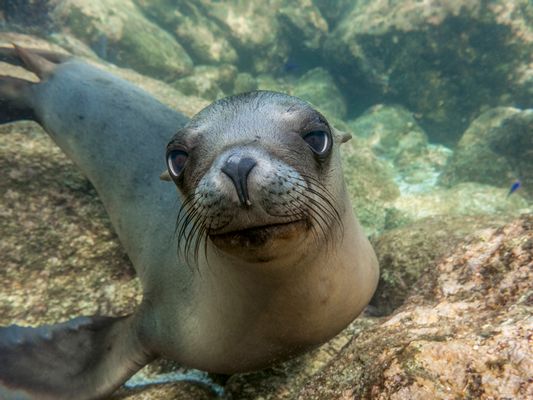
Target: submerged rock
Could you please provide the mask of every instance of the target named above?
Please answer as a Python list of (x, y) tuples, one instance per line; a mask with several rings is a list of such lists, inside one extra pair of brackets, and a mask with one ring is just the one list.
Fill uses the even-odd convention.
[(428, 144), (427, 136), (423, 130), (418, 124), (411, 112), (401, 106), (387, 105), (377, 105), (372, 107), (350, 124), (355, 134), (368, 140), (373, 150), (378, 156), (386, 158), (397, 164), (404, 164), (403, 158), (409, 159), (420, 155), (425, 151)]
[(329, 67), (343, 84), (344, 94), (358, 110), (362, 111), (373, 104), (386, 100), (399, 103), (420, 116), (420, 122), (432, 140), (447, 144), (456, 142), (471, 120), (487, 105), (511, 105), (516, 99), (527, 106), (532, 104), (531, 54), (533, 47), (532, 9), (528, 0), (480, 2), (461, 0), (435, 1), (378, 1), (355, 1), (326, 40), (323, 50)]
[(308, 381), (297, 398), (302, 400), (363, 398), (368, 399), (420, 399), (479, 398), (484, 399), (503, 398), (524, 399), (533, 397), (533, 351), (531, 347), (531, 333), (533, 329), (531, 286), (533, 278), (533, 217), (529, 214), (503, 227), (481, 231), (455, 248), (454, 252), (437, 264), (429, 268), (404, 306), (389, 318), (364, 330), (354, 337), (325, 369)]
[(192, 69), (192, 61), (181, 45), (167, 32), (146, 18), (131, 0), (93, 1), (89, 2), (82, 0), (59, 0), (52, 13), (55, 22), (63, 30), (68, 31), (85, 42), (102, 58), (124, 67), (129, 67), (145, 74), (169, 81), (189, 74)]
[(235, 94), (253, 91), (258, 89), (258, 85), (257, 81), (251, 74), (247, 73), (238, 73), (236, 77), (234, 82), (233, 93)]
[(237, 76), (237, 69), (232, 65), (224, 65), (216, 67), (210, 66), (196, 66), (192, 75), (175, 81), (172, 85), (186, 95), (200, 97), (207, 100), (212, 101), (219, 99), (228, 95), (232, 94), (235, 80)]
[(307, 72), (295, 82), (294, 87), (291, 94), (309, 102), (316, 107), (329, 118), (333, 117), (341, 119), (346, 116), (346, 104), (341, 92), (337, 86), (332, 76), (324, 68), (316, 68)]
[(422, 219), (408, 225), (386, 231), (381, 235), (372, 239), (372, 243), (378, 257), (380, 268), (380, 282), (371, 302), (373, 315), (387, 315), (403, 304), (408, 295), (412, 292), (413, 287), (423, 273), (449, 252), (468, 235), (482, 228), (496, 227), (504, 224), (506, 219), (504, 216), (485, 215), (469, 216), (458, 216), (441, 215)]
[(280, 69), (288, 61), (290, 52), (311, 54), (319, 49), (328, 31), (328, 24), (312, 1), (306, 0), (291, 1), (281, 0), (266, 2), (249, 2), (235, 1), (215, 2), (208, 0), (195, 1), (187, 0), (158, 0), (154, 1), (134, 0), (143, 11), (170, 32), (172, 32), (187, 49), (194, 59), (201, 64), (234, 64), (247, 71), (260, 72), (272, 72)]
[(201, 64), (235, 64), (238, 59), (237, 51), (228, 38), (226, 32), (205, 11), (205, 4), (197, 1), (153, 0), (135, 0), (136, 4), (149, 16), (170, 32), (174, 34), (187, 49), (195, 61)]
[(357, 135), (365, 139), (377, 156), (388, 161), (394, 166), (395, 180), (402, 193), (425, 192), (431, 191), (435, 185), (438, 177), (451, 154), (451, 150), (443, 146), (430, 144), (424, 131), (419, 125), (413, 114), (400, 105), (383, 105), (379, 104), (372, 107), (358, 118), (348, 123), (351, 130)]
[(522, 191), (533, 198), (533, 109), (522, 110), (508, 107), (501, 107), (486, 111), (475, 120), (471, 124), (462, 137), (440, 180), (443, 184), (451, 185), (460, 182), (478, 182), (508, 188), (514, 180), (520, 179), (523, 186)]
[(400, 193), (393, 179), (392, 169), (384, 162), (379, 160), (365, 144), (356, 138), (349, 141), (341, 146), (341, 154), (343, 162), (344, 176), (353, 207), (359, 221), (364, 228), (367, 235), (375, 234), (383, 231), (386, 227), (388, 215), (388, 204), (398, 197)]
[(130, 313), (141, 299), (140, 285), (126, 256), (122, 249), (93, 187), (35, 123), (19, 122), (0, 126), (0, 166), (6, 173), (0, 175), (0, 229), (2, 236), (0, 243), (1, 264), (0, 279), (4, 284), (0, 293), (0, 326), (12, 323), (31, 324), (53, 323), (82, 315), (118, 315)]

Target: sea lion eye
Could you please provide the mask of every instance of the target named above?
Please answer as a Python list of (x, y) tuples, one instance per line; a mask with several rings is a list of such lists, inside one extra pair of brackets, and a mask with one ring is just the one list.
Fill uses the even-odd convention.
[(184, 151), (179, 149), (175, 149), (168, 152), (167, 157), (167, 163), (169, 172), (174, 178), (178, 177), (183, 169), (188, 157), (188, 153)]
[(311, 148), (313, 152), (320, 156), (324, 155), (328, 152), (331, 145), (331, 139), (329, 133), (325, 131), (312, 131), (303, 136), (303, 138)]

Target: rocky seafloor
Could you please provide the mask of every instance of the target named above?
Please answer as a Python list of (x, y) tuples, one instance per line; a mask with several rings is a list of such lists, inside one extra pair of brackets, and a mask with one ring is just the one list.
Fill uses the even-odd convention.
[[(295, 360), (252, 374), (234, 375), (224, 384), (227, 397), (235, 399), (457, 399), (533, 398), (533, 219), (533, 7), (528, 0), (479, 2), (459, 1), (274, 1), (268, 2), (164, 0), (123, 0), (103, 1), (60, 0), (14, 1), (0, 2), (0, 45), (19, 45), (72, 53), (136, 83), (170, 106), (190, 116), (215, 99), (245, 90), (272, 89), (296, 95), (316, 105), (338, 128), (354, 135), (343, 149), (345, 176), (356, 213), (373, 243), (381, 264), (381, 281), (368, 312), (327, 344)], [(0, 125), (0, 325), (54, 323), (83, 314), (119, 315), (131, 312), (142, 298), (140, 285), (92, 186), (33, 121)], [(211, 399), (218, 395), (200, 383), (182, 382), (119, 390), (114, 399)], [(172, 363), (157, 362), (142, 373), (155, 379), (181, 369)], [(36, 79), (22, 69), (0, 62), (0, 74)], [(508, 197), (509, 186), (519, 179), (522, 188)]]

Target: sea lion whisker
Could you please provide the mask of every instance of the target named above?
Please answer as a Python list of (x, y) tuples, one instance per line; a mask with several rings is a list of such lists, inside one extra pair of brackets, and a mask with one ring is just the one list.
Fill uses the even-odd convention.
[[(340, 227), (341, 231), (341, 235), (343, 234), (344, 230), (342, 218), (339, 212), (335, 206), (334, 207), (335, 200), (326, 188), (322, 187), (324, 186), (318, 182), (316, 182), (320, 184), (317, 186), (308, 186), (307, 191), (312, 193), (321, 198), (321, 199), (327, 206), (326, 212), (329, 211), (333, 218), (336, 220)], [(328, 196), (324, 195), (327, 194)]]
[(303, 192), (300, 197), (295, 197), (289, 193), (289, 195), (293, 200), (297, 202), (299, 206), (298, 209), (302, 210), (302, 214), (304, 214), (309, 218), (315, 221), (315, 224), (312, 223), (311, 226), (318, 225), (324, 236), (326, 236), (327, 231), (323, 225), (324, 223), (327, 227), (327, 222), (324, 216), (319, 213), (314, 213), (312, 209), (302, 201), (301, 196), (309, 200), (308, 196), (306, 196)]
[(189, 213), (193, 207), (190, 206), (191, 203), (196, 200), (199, 196), (198, 194), (194, 193), (191, 195), (186, 197), (179, 211), (176, 220), (175, 234), (177, 232), (180, 226), (187, 217)]
[[(307, 182), (308, 185), (310, 189), (315, 190), (318, 195), (318, 191), (321, 197), (322, 197), (331, 205), (335, 204), (337, 200), (336, 199), (332, 193), (327, 189), (321, 181), (309, 177), (307, 178), (311, 182)], [(333, 210), (334, 209), (336, 208), (332, 206)]]
[[(305, 179), (299, 178), (296, 179), (300, 182), (304, 182), (308, 191), (314, 191), (312, 192), (321, 197), (333, 207), (331, 208), (336, 211), (335, 207), (333, 205), (336, 201), (333, 195), (324, 187), (323, 183), (315, 178), (309, 177), (305, 175), (302, 175)], [(338, 217), (339, 221), (341, 219), (340, 214)], [(306, 177), (311, 182), (308, 182), (305, 178)]]
[[(322, 235), (326, 240), (328, 247), (333, 245), (334, 237), (329, 234), (336, 231), (333, 228), (335, 224), (339, 222), (336, 218), (335, 214), (332, 210), (332, 206), (327, 199), (321, 198), (320, 201), (306, 192), (304, 192), (300, 195), (307, 200), (313, 207), (306, 207), (310, 211), (310, 215), (314, 217), (314, 219), (322, 232)], [(320, 210), (318, 213), (316, 209)]]
[[(177, 240), (178, 254), (182, 255), (188, 265), (190, 260), (190, 253), (191, 239), (195, 233), (196, 227), (202, 214), (202, 207), (198, 205), (196, 201), (199, 197), (194, 195), (188, 198), (188, 204), (186, 212), (183, 215), (179, 222), (180, 226)], [(195, 261), (193, 257), (193, 262)]]
[[(334, 212), (334, 208), (331, 202), (318, 191), (311, 187), (307, 185), (307, 186), (297, 183), (296, 186), (304, 189), (300, 195), (311, 201), (311, 199), (313, 204), (317, 207), (324, 213), (328, 215), (333, 219), (337, 219)], [(310, 193), (319, 198), (318, 200), (308, 194)]]
[(180, 246), (181, 241), (183, 240), (186, 242), (187, 229), (191, 229), (190, 228), (191, 223), (193, 223), (195, 218), (198, 213), (198, 211), (194, 208), (184, 214), (184, 218), (183, 219), (180, 223), (180, 228), (177, 237), (178, 246)]
[(199, 252), (197, 250), (198, 246), (198, 242), (203, 238), (203, 232), (205, 232), (205, 228), (204, 219), (195, 219), (195, 220), (185, 240), (183, 254), (184, 259), (188, 265), (192, 266), (197, 264)]
[[(185, 250), (185, 255), (187, 262), (190, 258), (190, 253), (193, 241), (198, 239), (198, 233), (202, 228), (205, 224), (206, 216), (202, 212), (205, 208), (201, 206), (194, 210), (194, 212), (190, 214), (193, 218), (192, 222), (192, 226), (185, 236), (185, 242), (184, 246)], [(198, 259), (195, 257), (193, 257), (192, 261), (196, 261)]]
[[(291, 195), (289, 195), (297, 204), (297, 208), (302, 211), (298, 213), (294, 213), (300, 215), (308, 220), (310, 219), (309, 224), (313, 238), (314, 243), (318, 248), (321, 244), (319, 239), (327, 234), (326, 233), (322, 225), (322, 221), (315, 216), (313, 212), (311, 212), (302, 200)], [(322, 232), (322, 237), (317, 228), (317, 226), (319, 227), (321, 232)]]

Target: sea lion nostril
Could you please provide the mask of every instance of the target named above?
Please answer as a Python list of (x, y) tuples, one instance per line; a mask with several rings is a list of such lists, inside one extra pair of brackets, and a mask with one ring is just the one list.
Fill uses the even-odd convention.
[(231, 155), (226, 161), (221, 170), (224, 173), (231, 179), (235, 187), (241, 204), (247, 206), (252, 206), (249, 197), (247, 182), (248, 175), (257, 163), (253, 158), (247, 157), (240, 157), (236, 155)]

